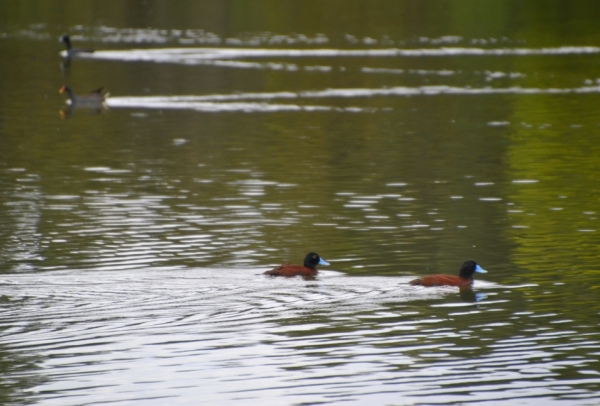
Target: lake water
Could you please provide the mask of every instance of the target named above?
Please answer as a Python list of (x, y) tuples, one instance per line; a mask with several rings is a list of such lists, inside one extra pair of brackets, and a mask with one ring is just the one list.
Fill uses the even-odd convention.
[[(600, 42), (596, 1), (550, 2), (540, 1), (352, 2), (122, 2), (10, 2), (0, 5), (0, 272), (0, 403), (57, 405), (140, 404), (306, 405), (311, 404), (438, 405), (596, 405), (600, 403), (600, 141)], [(477, 274), (473, 290), (408, 286), (408, 280), (434, 273), (456, 274), (466, 259), (474, 259), (489, 273)], [(269, 278), (261, 273), (285, 262), (299, 263), (312, 250), (331, 263), (314, 280)], [(111, 93), (104, 106), (72, 105), (57, 90), (67, 83), (80, 95), (103, 86)], [(75, 47), (94, 47), (95, 52), (64, 60), (58, 38), (68, 32)]]

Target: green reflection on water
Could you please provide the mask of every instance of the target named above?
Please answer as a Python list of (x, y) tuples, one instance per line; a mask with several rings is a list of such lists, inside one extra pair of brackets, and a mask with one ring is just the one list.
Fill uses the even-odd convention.
[[(600, 195), (598, 184), (598, 163), (596, 158), (600, 152), (597, 141), (600, 118), (595, 108), (595, 98), (556, 97), (545, 99), (520, 99), (514, 113), (514, 122), (523, 124), (514, 126), (510, 131), (511, 143), (507, 156), (509, 167), (509, 179), (526, 181), (507, 184), (507, 196), (514, 205), (509, 207), (508, 217), (513, 226), (505, 229), (506, 235), (515, 243), (511, 260), (519, 267), (518, 277), (539, 284), (540, 288), (531, 292), (531, 307), (564, 313), (578, 320), (592, 320), (597, 316), (599, 308), (593, 298), (600, 283), (600, 272), (597, 267), (599, 242), (597, 208)], [(532, 184), (526, 180), (536, 180)], [(553, 286), (558, 283), (565, 286)]]

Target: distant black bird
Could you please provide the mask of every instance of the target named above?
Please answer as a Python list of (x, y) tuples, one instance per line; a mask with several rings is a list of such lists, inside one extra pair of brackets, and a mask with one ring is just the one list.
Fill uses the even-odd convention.
[(87, 94), (81, 95), (77, 95), (67, 84), (58, 89), (61, 94), (66, 93), (68, 94), (70, 103), (68, 109), (59, 111), (60, 116), (62, 119), (69, 118), (76, 109), (86, 109), (98, 114), (107, 109), (105, 101), (109, 94), (103, 86)]
[(109, 94), (104, 87), (100, 87), (100, 88), (93, 91), (88, 94), (80, 95), (76, 95), (69, 85), (64, 85), (59, 89), (59, 93), (62, 94), (66, 92), (68, 94), (70, 101), (73, 106), (82, 107), (94, 107), (102, 105)]
[(65, 35), (61, 36), (59, 41), (65, 44), (66, 48), (66, 58), (70, 58), (83, 53), (93, 53), (94, 51), (93, 49), (87, 48), (73, 48), (69, 37), (66, 33)]

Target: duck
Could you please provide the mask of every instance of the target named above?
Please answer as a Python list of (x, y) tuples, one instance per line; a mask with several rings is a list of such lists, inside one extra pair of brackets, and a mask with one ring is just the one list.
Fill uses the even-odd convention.
[(436, 286), (450, 286), (467, 287), (472, 285), (474, 281), (473, 276), (475, 272), (480, 273), (487, 273), (487, 271), (482, 268), (474, 260), (467, 260), (462, 265), (460, 271), (459, 276), (440, 274), (431, 275), (409, 281), (409, 285), (419, 285), (427, 287)]
[(291, 277), (298, 276), (309, 277), (313, 277), (317, 275), (318, 271), (316, 268), (317, 265), (322, 265), (326, 266), (330, 264), (316, 253), (312, 252), (305, 256), (304, 265), (284, 264), (277, 267), (272, 270), (264, 272), (265, 275)]
[(83, 53), (93, 53), (94, 51), (93, 49), (87, 48), (73, 48), (71, 44), (70, 37), (66, 34), (65, 34), (60, 37), (59, 42), (64, 43), (66, 47), (66, 54), (63, 54), (68, 58), (69, 58), (77, 55)]
[(71, 105), (75, 107), (86, 107), (90, 108), (97, 107), (101, 107), (105, 101), (109, 94), (103, 86), (93, 91), (88, 94), (82, 95), (78, 95), (74, 92), (70, 86), (64, 84), (59, 90), (59, 94), (67, 93), (69, 97)]

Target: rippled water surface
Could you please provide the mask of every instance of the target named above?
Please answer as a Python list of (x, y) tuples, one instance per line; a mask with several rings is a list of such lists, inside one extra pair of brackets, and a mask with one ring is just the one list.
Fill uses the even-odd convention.
[[(68, 1), (0, 5), (0, 203), (0, 403), (66, 405), (101, 404), (216, 404), (281, 405), (320, 404), (443, 405), (452, 404), (595, 405), (600, 403), (599, 248), (600, 98), (598, 8), (594, 2), (469, 2), (269, 2), (253, 5), (243, 2), (124, 3), (107, 9)], [(410, 286), (408, 280), (434, 273), (456, 274), (464, 260), (474, 259), (489, 273), (477, 274), (473, 289)], [(261, 273), (285, 262), (299, 263), (312, 250), (331, 263), (312, 280), (268, 278)], [(57, 90), (67, 83), (80, 95), (103, 86), (111, 93), (105, 103), (68, 102)], [(95, 52), (67, 58), (58, 37), (69, 32), (74, 46), (95, 48)]]

